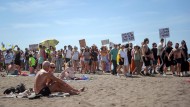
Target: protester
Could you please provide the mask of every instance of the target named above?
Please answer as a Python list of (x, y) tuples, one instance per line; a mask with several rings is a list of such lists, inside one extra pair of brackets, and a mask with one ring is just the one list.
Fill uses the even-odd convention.
[(149, 39), (147, 38), (144, 39), (144, 44), (142, 48), (142, 51), (143, 61), (146, 68), (145, 67), (145, 72), (143, 73), (145, 76), (149, 76), (150, 74), (149, 72), (148, 74), (148, 69), (150, 66), (150, 48), (148, 47), (149, 41)]
[(38, 60), (38, 69), (41, 69), (42, 68), (42, 64), (45, 59), (44, 58), (44, 53), (45, 55), (44, 50), (42, 45), (39, 45), (39, 50), (38, 57), (39, 55)]
[(30, 54), (29, 57), (29, 66), (30, 74), (35, 74), (36, 65), (36, 61), (32, 54)]
[(97, 50), (95, 45), (92, 46), (91, 54), (92, 68), (92, 73), (94, 73), (95, 74), (97, 66), (98, 56), (98, 50)]
[(24, 58), (25, 56), (24, 60), (25, 58), (25, 70), (28, 71), (29, 71), (29, 52), (28, 48), (25, 48)]
[(128, 61), (127, 50), (125, 49), (125, 45), (122, 45), (120, 50), (118, 51), (119, 61), (119, 65), (117, 71), (117, 76), (120, 76), (121, 71), (122, 73), (121, 69), (123, 66), (123, 72), (124, 76), (128, 77), (132, 76), (131, 75), (128, 70), (129, 62)]
[(137, 74), (138, 75), (139, 75), (142, 67), (141, 66), (140, 62), (141, 60), (141, 56), (140, 47), (138, 45), (134, 45), (134, 54), (133, 58), (134, 56), (135, 70), (134, 70)]
[(151, 50), (153, 53), (153, 64), (152, 62), (153, 66), (153, 70), (152, 73), (155, 74), (157, 74), (156, 67), (157, 67), (158, 59), (158, 54), (157, 56), (158, 52), (157, 54), (158, 49), (157, 48), (157, 44), (155, 43), (152, 44), (152, 49)]
[(111, 73), (111, 74), (116, 75), (117, 73), (117, 55), (118, 53), (117, 44), (114, 44), (114, 48), (110, 51), (109, 56), (109, 58), (113, 65), (113, 69)]
[(89, 69), (90, 57), (90, 52), (89, 47), (86, 47), (83, 53), (84, 61), (84, 73), (89, 73)]
[(77, 71), (78, 64), (79, 60), (79, 56), (78, 47), (74, 46), (74, 49), (72, 53), (72, 62), (74, 69), (74, 71)]
[[(183, 76), (183, 74), (180, 75), (181, 69), (182, 60), (186, 60), (186, 57), (182, 49), (180, 48), (179, 47), (179, 43), (176, 43), (175, 47), (170, 53), (168, 57), (168, 58), (170, 62), (170, 58), (173, 54), (174, 58), (175, 63), (176, 61), (177, 68), (176, 66), (177, 70), (177, 76)], [(184, 59), (182, 59), (183, 56)]]
[(188, 72), (190, 70), (189, 67), (189, 62), (187, 61), (188, 59), (188, 49), (185, 41), (183, 39), (181, 42), (181, 47), (180, 47), (182, 50), (185, 56), (181, 56), (183, 57), (181, 58), (185, 60), (182, 60), (181, 69), (181, 73), (182, 71), (183, 76), (188, 76), (187, 70)]
[(158, 49), (157, 47), (158, 51), (157, 49), (157, 54), (159, 62), (159, 68), (158, 66), (159, 70), (158, 68), (159, 73), (161, 73), (162, 75), (163, 71), (163, 63), (162, 65), (163, 61), (163, 60), (161, 56), (165, 47), (164, 45), (164, 41), (163, 37), (160, 41), (159, 45), (158, 43)]
[(102, 46), (101, 49), (100, 54), (101, 60), (102, 72), (104, 72), (105, 74), (106, 70), (106, 63), (108, 62), (107, 59), (108, 51), (106, 46)]
[(59, 73), (62, 71), (62, 67), (63, 63), (62, 54), (61, 50), (58, 50), (56, 56), (56, 72), (60, 72)]
[(169, 59), (168, 61), (168, 59), (169, 55), (173, 48), (172, 47), (173, 43), (170, 41), (169, 40), (165, 49), (162, 54), (163, 54), (162, 57), (163, 57), (164, 71), (163, 76), (166, 76), (166, 73), (168, 69), (169, 66), (171, 71), (172, 71), (173, 75), (175, 75), (174, 66), (175, 64), (173, 60), (174, 60), (174, 56), (172, 54)]

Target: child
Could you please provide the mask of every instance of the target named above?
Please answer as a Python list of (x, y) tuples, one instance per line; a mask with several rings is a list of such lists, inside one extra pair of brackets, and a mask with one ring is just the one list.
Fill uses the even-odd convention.
[(36, 65), (36, 61), (32, 54), (30, 54), (29, 57), (29, 64), (30, 70), (30, 74), (35, 74), (34, 69), (35, 71)]

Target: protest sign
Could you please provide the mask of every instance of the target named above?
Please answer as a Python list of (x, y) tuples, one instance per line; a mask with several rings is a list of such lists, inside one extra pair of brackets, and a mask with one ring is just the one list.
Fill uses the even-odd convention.
[(169, 32), (169, 28), (161, 28), (163, 29), (159, 29), (159, 32), (160, 38), (168, 38), (170, 36)]
[(38, 50), (38, 44), (33, 44), (29, 45), (29, 50), (32, 50), (30, 51), (34, 50)]
[(79, 40), (80, 47), (86, 47), (86, 44), (85, 39), (80, 39), (82, 40)]
[(110, 44), (109, 43), (109, 39), (105, 39), (107, 40), (103, 40), (101, 41), (102, 45)]
[(133, 41), (135, 40), (134, 36), (134, 32), (127, 32), (129, 33), (124, 33), (120, 36), (122, 36), (122, 42), (126, 42)]

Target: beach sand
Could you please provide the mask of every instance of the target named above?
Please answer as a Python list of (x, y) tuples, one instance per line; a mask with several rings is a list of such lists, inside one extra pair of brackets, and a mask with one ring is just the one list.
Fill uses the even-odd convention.
[[(155, 77), (148, 77), (136, 76), (132, 78), (125, 78), (124, 76), (120, 77), (114, 76), (110, 74), (106, 74), (102, 75), (88, 75), (88, 77), (91, 77), (91, 80), (75, 81), (68, 81), (67, 83), (78, 89), (82, 87), (87, 87), (86, 91), (81, 93), (80, 95), (76, 95), (68, 97), (54, 97), (52, 98), (42, 97), (39, 99), (30, 100), (26, 98), (2, 98), (4, 89), (14, 86), (20, 83), (24, 83), (26, 86), (26, 88), (31, 88), (34, 84), (34, 77), (26, 76), (27, 77), (22, 76), (12, 77), (0, 77), (0, 107), (62, 107), (119, 107), (190, 107), (190, 82), (186, 82), (190, 79), (189, 77), (174, 77), (171, 75), (166, 76), (168, 77), (163, 77), (159, 75)], [(77, 76), (81, 76), (79, 73)]]

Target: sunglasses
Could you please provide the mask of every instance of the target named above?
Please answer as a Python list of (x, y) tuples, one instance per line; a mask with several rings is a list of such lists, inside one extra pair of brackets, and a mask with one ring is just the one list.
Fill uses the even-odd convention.
[(55, 69), (55, 67), (51, 67), (49, 68)]

